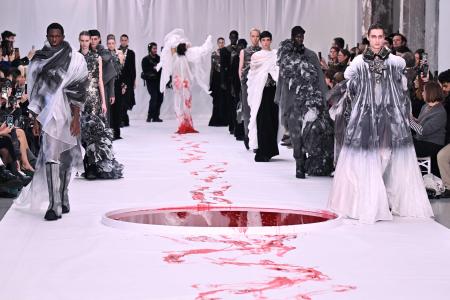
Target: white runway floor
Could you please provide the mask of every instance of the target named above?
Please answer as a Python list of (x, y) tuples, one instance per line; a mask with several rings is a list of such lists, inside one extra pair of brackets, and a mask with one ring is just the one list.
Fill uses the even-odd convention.
[(450, 299), (450, 231), (432, 220), (396, 219), (392, 222), (379, 222), (374, 225), (361, 225), (354, 221), (346, 220), (335, 227), (294, 234), (262, 235), (247, 235), (243, 232), (233, 231), (225, 235), (204, 234), (182, 235), (179, 228), (152, 232), (108, 227), (102, 224), (102, 216), (108, 211), (137, 207), (163, 207), (196, 205), (200, 199), (222, 205), (229, 201), (234, 205), (301, 209), (306, 208), (325, 209), (331, 178), (310, 178), (303, 180), (294, 179), (295, 166), (289, 149), (280, 146), (281, 154), (269, 163), (255, 163), (251, 152), (229, 135), (226, 128), (208, 128), (205, 121), (197, 121), (196, 126), (200, 133), (181, 136), (174, 135), (175, 122), (149, 123), (135, 121), (122, 134), (124, 139), (114, 143), (117, 158), (125, 167), (125, 179), (113, 181), (88, 181), (76, 178), (71, 184), (70, 195), (72, 212), (56, 222), (45, 222), (42, 215), (27, 214), (11, 208), (0, 223), (0, 300), (56, 299), (259, 299)]

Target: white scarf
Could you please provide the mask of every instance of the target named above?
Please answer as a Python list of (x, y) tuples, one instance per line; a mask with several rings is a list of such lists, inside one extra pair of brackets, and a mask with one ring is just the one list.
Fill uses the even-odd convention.
[(272, 51), (262, 50), (256, 52), (251, 56), (250, 69), (248, 75), (248, 104), (250, 108), (250, 119), (248, 127), (249, 133), (248, 135), (249, 139), (249, 145), (251, 149), (258, 149), (257, 128), (257, 123), (256, 121), (258, 112), (262, 99), (262, 95), (269, 73), (274, 81), (278, 81), (279, 68), (276, 63), (277, 57), (277, 49), (270, 50)]

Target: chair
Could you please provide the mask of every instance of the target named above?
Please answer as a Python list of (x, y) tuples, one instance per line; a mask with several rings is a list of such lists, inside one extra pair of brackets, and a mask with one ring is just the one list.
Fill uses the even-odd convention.
[(419, 157), (417, 158), (418, 164), (423, 175), (424, 174), (430, 174), (431, 172), (431, 157), (427, 156), (428, 157)]

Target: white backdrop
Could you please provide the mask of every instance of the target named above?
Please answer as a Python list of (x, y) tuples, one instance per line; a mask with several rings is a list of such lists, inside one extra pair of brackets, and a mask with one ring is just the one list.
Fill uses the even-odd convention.
[[(272, 31), (275, 48), (281, 40), (290, 36), (290, 29), (296, 25), (300, 25), (306, 30), (305, 45), (312, 50), (327, 53), (333, 37), (342, 36), (350, 46), (356, 44), (359, 26), (357, 19), (358, 11), (357, 0), (341, 0), (337, 1), (321, 0), (152, 0), (68, 0), (61, 1), (47, 0), (15, 0), (2, 3), (3, 14), (0, 20), (0, 31), (7, 29), (17, 33), (16, 44), (20, 48), (23, 56), (33, 44), (38, 48), (42, 47), (45, 37), (46, 26), (52, 22), (60, 22), (65, 28), (67, 39), (76, 49), (78, 34), (81, 30), (98, 28), (104, 39), (109, 32), (115, 34), (117, 38), (124, 32), (130, 37), (130, 48), (136, 52), (137, 72), (138, 76), (136, 94), (137, 103), (132, 112), (133, 118), (144, 118), (147, 112), (149, 96), (139, 77), (141, 71), (140, 62), (146, 54), (146, 45), (153, 40), (160, 45), (165, 34), (176, 27), (183, 28), (194, 45), (201, 44), (209, 33), (215, 39), (222, 35), (228, 41), (229, 30), (238, 30), (241, 38), (247, 38), (249, 28), (255, 27)], [(211, 98), (194, 89), (193, 98), (193, 113), (198, 116), (208, 116), (211, 111)], [(170, 96), (166, 94), (165, 103), (162, 109), (166, 117), (170, 112)]]

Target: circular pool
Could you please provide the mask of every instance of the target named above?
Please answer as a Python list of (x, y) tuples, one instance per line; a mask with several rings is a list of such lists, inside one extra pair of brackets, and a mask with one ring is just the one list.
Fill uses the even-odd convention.
[(323, 210), (307, 210), (229, 206), (224, 207), (199, 205), (193, 206), (157, 208), (132, 208), (113, 211), (105, 214), (102, 221), (105, 225), (117, 228), (156, 233), (161, 232), (167, 232), (185, 234), (203, 234), (214, 233), (219, 234), (244, 232), (250, 234), (275, 234), (308, 231), (336, 226), (342, 220), (335, 213)]

